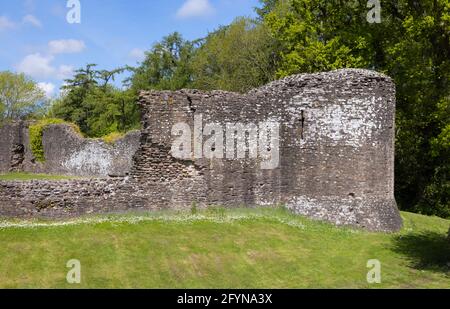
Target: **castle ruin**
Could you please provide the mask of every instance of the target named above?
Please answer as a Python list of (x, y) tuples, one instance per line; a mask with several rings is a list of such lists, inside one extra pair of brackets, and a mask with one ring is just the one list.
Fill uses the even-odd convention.
[[(219, 91), (203, 92), (194, 90), (141, 92), (139, 103), (142, 113), (142, 130), (121, 146), (110, 146), (77, 140), (77, 147), (71, 147), (67, 142), (67, 126), (62, 134), (59, 125), (50, 126), (44, 133), (46, 152), (54, 169), (47, 171), (86, 176), (90, 170), (95, 178), (60, 181), (0, 181), (0, 215), (11, 217), (67, 217), (93, 213), (117, 212), (131, 210), (189, 209), (192, 206), (254, 207), (283, 205), (297, 214), (342, 225), (349, 225), (375, 231), (395, 231), (400, 229), (402, 224), (393, 193), (394, 177), (395, 86), (388, 76), (366, 70), (346, 69), (326, 73), (295, 75), (272, 83), (244, 94)], [(1, 137), (0, 171), (36, 169), (36, 164), (27, 150), (26, 135), (21, 127), (14, 129), (8, 128), (10, 138)], [(181, 128), (187, 129), (188, 143), (183, 144), (184, 156), (176, 155)], [(56, 134), (65, 136), (64, 156), (50, 153), (60, 141)], [(94, 160), (78, 154), (88, 143), (90, 151), (98, 157)], [(46, 172), (45, 164), (38, 171)], [(99, 164), (109, 169), (98, 169)], [(94, 151), (100, 147), (106, 151)]]

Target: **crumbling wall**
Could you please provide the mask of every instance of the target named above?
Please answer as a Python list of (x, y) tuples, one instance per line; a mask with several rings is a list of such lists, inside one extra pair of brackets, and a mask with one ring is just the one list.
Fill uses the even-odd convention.
[(22, 137), (23, 129), (23, 123), (14, 123), (10, 124), (6, 124), (0, 125), (0, 173), (5, 172), (21, 170), (24, 159), (24, 154), (23, 135)]
[[(118, 180), (105, 180), (104, 185), (111, 184), (111, 193), (88, 189), (81, 189), (81, 199), (63, 190), (64, 186), (56, 183), (45, 183), (47, 190), (39, 191), (36, 186), (20, 185), (21, 196), (15, 197), (11, 190), (19, 186), (15, 183), (3, 183), (0, 187), (0, 198), (9, 210), (28, 193), (32, 198), (25, 207), (33, 213), (37, 211), (33, 201), (63, 200), (72, 205), (68, 210), (53, 203), (55, 210), (46, 214), (74, 214), (136, 209), (190, 208), (194, 203), (200, 207), (215, 205), (230, 207), (253, 207), (282, 204), (296, 213), (342, 225), (351, 225), (371, 230), (392, 231), (401, 228), (401, 219), (395, 202), (393, 190), (394, 172), (394, 140), (395, 88), (391, 79), (375, 72), (363, 70), (339, 70), (333, 72), (292, 76), (272, 83), (243, 95), (219, 91), (201, 92), (195, 90), (142, 92), (139, 101), (142, 111), (142, 129), (139, 148), (134, 157), (130, 177)], [(217, 155), (217, 145), (207, 144), (211, 134), (205, 127), (210, 123), (224, 128), (238, 124), (252, 128), (252, 124), (261, 130), (261, 124), (279, 124), (279, 133), (270, 146), (260, 139), (252, 141), (253, 131), (249, 130), (245, 138), (229, 144), (224, 143), (224, 153), (241, 142), (247, 147), (270, 151), (277, 147), (279, 160), (275, 165), (265, 166), (267, 158), (251, 155), (252, 150), (245, 150), (245, 157), (235, 158)], [(175, 154), (174, 142), (178, 137), (176, 127), (180, 124), (192, 129), (190, 141), (193, 146), (188, 156), (181, 158)], [(204, 154), (208, 149), (216, 154), (216, 158), (207, 158)], [(204, 148), (194, 147), (200, 143)], [(48, 197), (48, 192), (57, 193)], [(222, 132), (225, 141), (228, 136)], [(101, 188), (102, 183), (93, 187)], [(81, 188), (88, 184), (80, 183)]]
[[(179, 187), (177, 178), (172, 177), (174, 164), (159, 170), (158, 163), (142, 158), (151, 157), (155, 145), (169, 150), (174, 140), (171, 130), (177, 123), (186, 123), (190, 128), (194, 128), (196, 119), (202, 118), (202, 131), (207, 123), (217, 124), (225, 128), (229, 124), (258, 124), (270, 121), (280, 124), (279, 149), (279, 165), (272, 169), (263, 169), (258, 158), (233, 159), (222, 158), (206, 159), (193, 156), (183, 162), (197, 172), (181, 177), (195, 183), (202, 182), (197, 191), (186, 194), (186, 204), (192, 201), (205, 205), (250, 206), (283, 204), (297, 213), (339, 224), (359, 226), (370, 229), (391, 230), (400, 228), (401, 221), (396, 205), (393, 192), (395, 88), (393, 82), (384, 75), (362, 70), (341, 70), (336, 72), (293, 76), (273, 83), (244, 95), (217, 91), (209, 93), (188, 90), (175, 92), (143, 92), (140, 101), (144, 116), (143, 123), (143, 145), (133, 170), (142, 185), (146, 183), (151, 187), (154, 180), (153, 173), (147, 171), (158, 170), (160, 180), (171, 179), (171, 185)], [(201, 136), (203, 145), (209, 136)]]
[(133, 163), (132, 159), (140, 144), (140, 135), (139, 131), (131, 132), (113, 144), (109, 144), (99, 139), (85, 139), (67, 125), (51, 125), (44, 129), (42, 140), (45, 159), (44, 163), (36, 160), (31, 150), (29, 138), (29, 123), (23, 122), (17, 123), (7, 124), (0, 128), (0, 173), (15, 171), (87, 177), (93, 177), (124, 176), (129, 174)]

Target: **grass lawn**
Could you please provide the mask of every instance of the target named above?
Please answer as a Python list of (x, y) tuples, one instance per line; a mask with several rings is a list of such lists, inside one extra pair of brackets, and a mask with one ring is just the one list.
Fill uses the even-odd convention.
[[(401, 233), (393, 234), (371, 233), (341, 228), (295, 216), (282, 209), (234, 210), (211, 209), (195, 213), (160, 213), (90, 217), (71, 222), (16, 221), (0, 220), (0, 287), (5, 288), (356, 288), (450, 288), (450, 248), (446, 238), (450, 221), (402, 212), (405, 227)], [(82, 282), (78, 285), (66, 284), (67, 262), (71, 259), (78, 259), (81, 263)], [(378, 259), (381, 263), (382, 283), (373, 285), (367, 284), (366, 275), (369, 270), (366, 266), (368, 259)]]
[(76, 177), (65, 176), (55, 175), (37, 174), (18, 172), (11, 172), (13, 173), (1, 174), (0, 175), (0, 181), (4, 180), (5, 181), (19, 181), (38, 180), (62, 180), (73, 179)]

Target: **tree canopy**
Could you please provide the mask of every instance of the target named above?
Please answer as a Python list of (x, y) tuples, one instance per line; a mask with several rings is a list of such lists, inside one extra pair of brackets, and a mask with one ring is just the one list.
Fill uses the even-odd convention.
[(44, 92), (39, 88), (36, 82), (23, 74), (17, 74), (7, 71), (0, 72), (0, 121), (7, 120), (19, 120), (35, 116), (43, 111), (45, 107), (46, 100)]
[(136, 94), (130, 89), (125, 90), (119, 89), (111, 84), (117, 74), (122, 73), (127, 68), (121, 68), (110, 71), (104, 70), (97, 70), (95, 64), (89, 64), (84, 68), (77, 70), (73, 78), (66, 80), (66, 84), (63, 87), (64, 94), (58, 99), (54, 103), (50, 111), (51, 116), (63, 119), (74, 123), (79, 126), (82, 132), (88, 136), (93, 137), (100, 137), (115, 132), (125, 132), (129, 130), (138, 128), (139, 124), (139, 113), (136, 103)]

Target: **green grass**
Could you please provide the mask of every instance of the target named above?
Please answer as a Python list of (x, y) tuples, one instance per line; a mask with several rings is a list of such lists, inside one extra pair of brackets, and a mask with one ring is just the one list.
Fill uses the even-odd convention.
[(18, 181), (39, 180), (63, 180), (74, 179), (75, 177), (68, 176), (54, 175), (41, 174), (37, 174), (18, 172), (11, 172), (13, 173), (1, 174), (0, 175), (0, 181)]
[[(206, 211), (200, 209), (196, 214), (176, 213), (161, 213), (107, 216), (87, 218), (85, 222), (73, 222), (69, 225), (59, 226), (51, 222), (0, 221), (0, 287), (5, 288), (356, 288), (450, 288), (449, 258), (450, 250), (446, 235), (450, 221), (402, 212), (405, 226), (402, 232), (395, 234), (373, 233), (341, 228), (295, 216), (282, 209), (234, 210), (211, 209)], [(79, 286), (66, 284), (66, 263), (71, 259), (77, 259), (81, 261), (82, 282)], [(365, 265), (369, 259), (378, 259), (382, 264), (382, 284), (368, 285), (366, 278), (368, 270)]]

